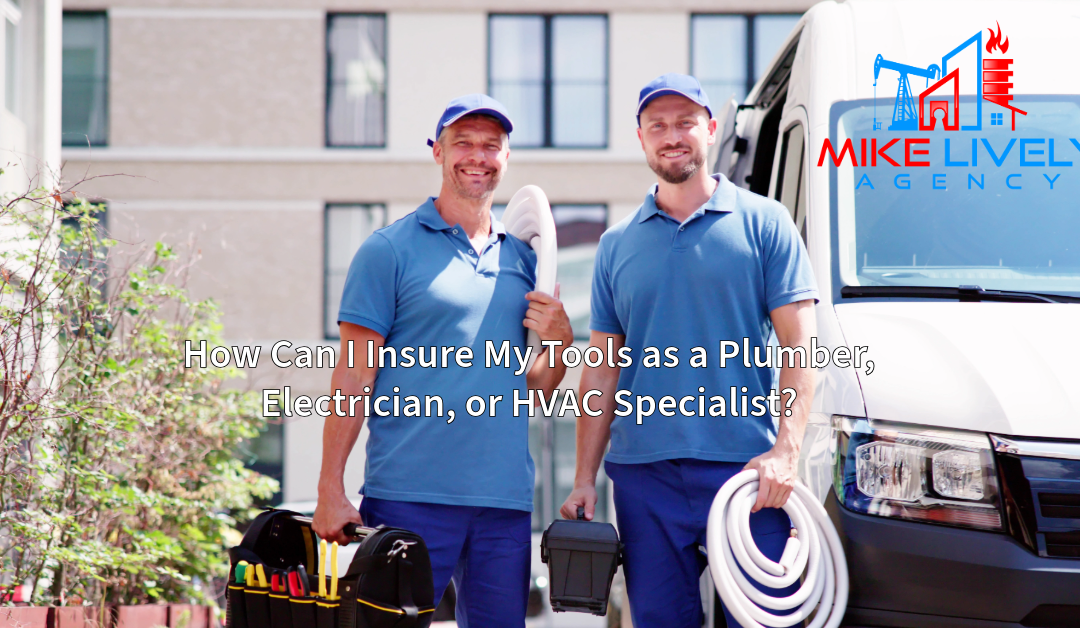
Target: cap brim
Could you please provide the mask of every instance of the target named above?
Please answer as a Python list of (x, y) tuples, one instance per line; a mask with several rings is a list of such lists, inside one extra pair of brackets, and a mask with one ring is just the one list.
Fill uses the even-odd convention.
[(656, 98), (667, 95), (676, 95), (681, 96), (705, 108), (711, 117), (712, 116), (711, 109), (708, 105), (688, 94), (679, 90), (672, 88), (661, 88), (651, 92), (641, 99), (636, 113), (639, 117), (644, 108)]
[(499, 120), (507, 134), (511, 133), (513, 129), (512, 121), (503, 113), (491, 108), (481, 107), (464, 111), (444, 122), (441, 128), (446, 128), (465, 116), (477, 114), (491, 116)]

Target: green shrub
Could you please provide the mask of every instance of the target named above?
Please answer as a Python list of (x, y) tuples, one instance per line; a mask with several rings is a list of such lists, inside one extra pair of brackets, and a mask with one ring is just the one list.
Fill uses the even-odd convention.
[(5, 200), (0, 208), (0, 556), (0, 600), (6, 599), (14, 586), (29, 581), (35, 603), (105, 602), (138, 603), (152, 601), (209, 603), (216, 597), (227, 567), (224, 547), (237, 543), (236, 520), (251, 517), (253, 500), (267, 498), (277, 490), (277, 482), (246, 469), (235, 453), (240, 442), (255, 437), (264, 423), (255, 393), (223, 389), (224, 381), (243, 376), (237, 369), (184, 368), (184, 340), (222, 344), (220, 316), (213, 302), (190, 300), (184, 285), (189, 264), (162, 243), (140, 253), (117, 255), (121, 248), (98, 232), (97, 208), (82, 200), (64, 203), (60, 192), (38, 191)]

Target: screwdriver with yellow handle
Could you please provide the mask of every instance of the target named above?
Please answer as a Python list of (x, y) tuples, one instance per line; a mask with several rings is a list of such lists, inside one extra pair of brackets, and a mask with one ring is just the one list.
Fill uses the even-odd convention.
[(256, 575), (260, 588), (268, 588), (269, 586), (268, 581), (265, 574), (264, 565), (260, 563), (255, 565), (255, 569)]
[(338, 600), (339, 598), (337, 594), (338, 582), (338, 570), (337, 561), (338, 549), (339, 547), (336, 541), (331, 545), (331, 567), (330, 565), (331, 581), (329, 595), (329, 600)]
[(327, 567), (327, 543), (325, 539), (320, 541), (320, 557), (318, 577), (318, 581), (319, 597), (326, 598), (326, 584), (325, 579)]

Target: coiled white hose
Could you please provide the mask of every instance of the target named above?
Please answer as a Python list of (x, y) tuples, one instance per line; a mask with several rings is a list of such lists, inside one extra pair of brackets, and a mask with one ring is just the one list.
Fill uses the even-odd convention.
[[(501, 219), (508, 233), (531, 245), (537, 256), (536, 281), (536, 290), (554, 296), (556, 282), (557, 250), (556, 229), (548, 200), (545, 194), (537, 185), (526, 185), (513, 195)], [(528, 334), (528, 344), (533, 347), (532, 355), (534, 359), (542, 349), (539, 338), (535, 331), (530, 330)]]
[[(774, 562), (763, 555), (752, 539), (749, 522), (750, 511), (757, 498), (758, 474), (757, 470), (745, 470), (734, 476), (718, 491), (710, 510), (707, 527), (707, 548), (710, 571), (717, 590), (726, 608), (744, 628), (785, 628), (801, 622), (818, 610), (808, 628), (836, 628), (843, 618), (848, 598), (849, 584), (845, 554), (839, 537), (822, 505), (802, 483), (798, 483), (783, 508), (792, 521), (793, 530), (779, 562)], [(805, 570), (806, 577), (798, 591), (788, 597), (774, 598), (758, 590), (740, 570), (740, 566), (755, 581), (769, 588), (784, 588), (798, 582)], [(762, 609), (777, 610), (797, 609), (790, 614), (777, 615)]]

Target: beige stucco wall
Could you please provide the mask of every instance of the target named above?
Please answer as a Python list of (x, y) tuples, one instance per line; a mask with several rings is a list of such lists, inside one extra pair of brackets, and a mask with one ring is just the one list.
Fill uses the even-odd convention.
[(110, 146), (300, 146), (317, 147), (323, 144), (324, 45), (325, 25), (320, 15), (250, 19), (239, 17), (159, 17), (152, 14), (119, 10), (110, 11)]
[[(637, 126), (636, 107), (640, 90), (652, 79), (662, 74), (672, 72), (685, 73), (689, 71), (689, 45), (690, 13), (672, 11), (651, 13), (612, 13), (609, 18), (610, 58), (619, 60), (610, 64), (610, 134), (609, 145), (614, 153), (637, 156), (642, 154), (636, 132)], [(659, 42), (668, 42), (663, 45), (642, 45), (643, 39)]]
[(117, 202), (110, 205), (109, 228), (114, 238), (133, 246), (150, 245), (159, 240), (193, 251), (198, 255), (187, 282), (192, 297), (198, 299), (212, 298), (220, 304), (226, 336), (230, 341), (247, 342), (265, 339), (294, 338), (317, 338), (321, 336), (322, 296), (322, 206), (291, 209), (257, 208), (249, 204), (238, 207), (217, 203), (180, 205), (172, 211), (167, 202), (154, 206)]
[(487, 17), (485, 12), (429, 12), (417, 13), (393, 11), (387, 18), (388, 57), (387, 92), (388, 148), (395, 153), (424, 157), (431, 154), (425, 141), (433, 135), (435, 125), (447, 102), (464, 94), (486, 91), (486, 47)]
[[(232, 162), (202, 163), (159, 161), (69, 161), (67, 168), (69, 175), (88, 169), (91, 175), (122, 174), (126, 176), (96, 179), (85, 184), (85, 191), (119, 202), (134, 199), (201, 199), (226, 205), (231, 201), (282, 201), (305, 200), (335, 202), (408, 202), (416, 206), (429, 195), (438, 194), (441, 178), (440, 170), (430, 159), (384, 163), (297, 162)], [(522, 185), (535, 184), (542, 186), (552, 202), (608, 202), (641, 199), (654, 178), (641, 155), (639, 161), (619, 162), (596, 160), (558, 163), (532, 163), (512, 152), (508, 170), (495, 196), (496, 202), (505, 202)]]

